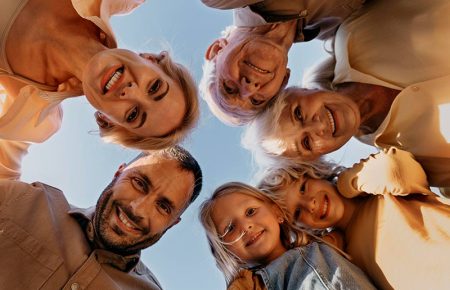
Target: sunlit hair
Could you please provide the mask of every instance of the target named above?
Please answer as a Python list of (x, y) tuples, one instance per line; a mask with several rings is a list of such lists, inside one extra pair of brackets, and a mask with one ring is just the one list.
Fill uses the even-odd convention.
[(160, 68), (180, 86), (184, 94), (186, 105), (186, 110), (184, 116), (180, 125), (176, 128), (164, 136), (152, 137), (146, 137), (137, 135), (129, 131), (124, 127), (114, 124), (104, 127), (99, 126), (100, 134), (105, 141), (120, 144), (126, 147), (142, 150), (156, 150), (166, 148), (174, 145), (180, 143), (187, 134), (196, 124), (199, 117), (199, 105), (197, 87), (195, 81), (186, 67), (181, 64), (177, 63), (172, 60), (167, 52), (162, 52), (163, 57), (159, 62)]
[[(334, 182), (340, 172), (345, 169), (345, 168), (330, 162), (324, 162), (324, 165), (328, 163), (328, 165), (320, 170), (311, 166), (299, 165), (295, 165), (280, 167), (267, 168), (261, 178), (257, 186), (260, 190), (272, 193), (272, 197), (284, 208), (286, 208), (285, 199), (286, 190), (291, 184), (296, 182), (304, 176), (317, 179), (323, 179)], [(292, 217), (287, 213), (289, 220), (292, 221)]]
[[(275, 204), (279, 208), (284, 220), (287, 221), (285, 210), (272, 198), (270, 194), (246, 184), (238, 182), (229, 182), (217, 188), (209, 199), (203, 202), (200, 208), (199, 218), (206, 232), (207, 239), (212, 253), (216, 261), (218, 268), (223, 272), (227, 285), (235, 278), (238, 273), (239, 269), (246, 267), (245, 263), (238, 257), (229, 250), (221, 239), (219, 233), (212, 220), (212, 212), (218, 198), (231, 194), (236, 193), (244, 194), (255, 198), (269, 204)], [(282, 242), (287, 249), (300, 246), (307, 244), (308, 240), (306, 233), (300, 231), (296, 232), (292, 231), (291, 226), (286, 222), (280, 223), (280, 238)]]
[[(227, 100), (227, 96), (222, 95), (219, 89), (219, 85), (217, 81), (216, 58), (210, 60), (205, 59), (203, 66), (203, 74), (199, 86), (200, 94), (207, 104), (211, 112), (222, 122), (231, 126), (240, 126), (252, 121), (261, 109), (250, 110), (246, 110), (238, 106), (230, 104)], [(237, 26), (228, 26), (222, 33), (222, 38), (228, 38), (231, 33)]]
[(241, 141), (242, 146), (251, 152), (253, 159), (260, 169), (257, 175), (260, 175), (262, 171), (268, 168), (286, 167), (295, 165), (313, 169), (320, 172), (322, 171), (327, 172), (330, 164), (323, 156), (313, 161), (304, 161), (300, 156), (290, 157), (283, 156), (283, 154), (289, 144), (286, 143), (282, 137), (275, 137), (280, 134), (279, 124), (280, 116), (287, 105), (286, 98), (293, 92), (299, 88), (295, 87), (289, 87), (281, 92), (273, 103), (260, 114), (253, 121), (249, 123), (242, 136)]
[(334, 73), (336, 62), (335, 58), (332, 54), (320, 62), (307, 69), (304, 74), (302, 82), (302, 87), (309, 89), (334, 90), (335, 90), (333, 83), (334, 77)]

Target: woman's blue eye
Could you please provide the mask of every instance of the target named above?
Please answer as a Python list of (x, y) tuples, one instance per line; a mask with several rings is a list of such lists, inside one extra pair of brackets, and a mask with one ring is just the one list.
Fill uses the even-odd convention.
[(297, 106), (294, 111), (294, 113), (295, 117), (298, 121), (303, 122), (303, 118), (301, 110), (302, 109), (298, 106)]
[(128, 114), (126, 118), (126, 122), (130, 123), (134, 121), (138, 116), (138, 114), (139, 112), (137, 107), (134, 107), (132, 111)]
[(162, 82), (160, 79), (157, 79), (150, 87), (148, 91), (151, 95), (152, 94), (156, 92), (160, 89)]

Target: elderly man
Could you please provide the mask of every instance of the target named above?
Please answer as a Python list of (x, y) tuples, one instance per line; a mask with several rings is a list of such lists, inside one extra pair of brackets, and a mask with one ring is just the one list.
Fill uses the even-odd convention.
[(362, 6), (364, 0), (342, 0), (320, 1), (290, 0), (201, 0), (205, 5), (216, 8), (225, 9), (234, 9), (234, 26), (224, 33), (224, 37), (213, 42), (207, 50), (205, 58), (204, 72), (200, 87), (204, 98), (213, 113), (222, 121), (231, 125), (242, 125), (253, 119), (286, 84), (289, 78), (289, 70), (287, 66), (287, 53), (294, 42), (307, 41), (314, 38), (325, 39), (333, 35), (341, 22)]
[(196, 160), (185, 150), (179, 146), (161, 151), (142, 154), (128, 164), (121, 165), (110, 183), (102, 193), (95, 207), (87, 209), (80, 209), (70, 205), (60, 190), (39, 182), (29, 184), (21, 182), (2, 179), (0, 184), (0, 284), (2, 289), (153, 289), (162, 289), (154, 276), (139, 259), (141, 250), (153, 245), (167, 230), (180, 221), (180, 216), (187, 207), (199, 194), (202, 184), (202, 172)]

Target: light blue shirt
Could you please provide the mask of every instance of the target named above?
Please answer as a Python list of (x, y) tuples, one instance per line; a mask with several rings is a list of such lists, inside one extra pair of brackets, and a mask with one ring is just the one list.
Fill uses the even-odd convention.
[(296, 248), (290, 250), (264, 268), (255, 271), (256, 274), (261, 276), (268, 290), (277, 290), (324, 289), (328, 290), (341, 289), (349, 289), (353, 290), (358, 289), (365, 290), (376, 289), (364, 273), (360, 269), (327, 245), (322, 243), (314, 242), (306, 246)]

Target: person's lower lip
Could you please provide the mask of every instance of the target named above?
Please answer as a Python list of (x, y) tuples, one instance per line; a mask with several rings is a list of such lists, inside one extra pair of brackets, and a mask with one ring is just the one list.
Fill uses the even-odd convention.
[(259, 232), (252, 237), (250, 241), (247, 242), (246, 247), (248, 247), (258, 242), (263, 234), (264, 232), (264, 230), (263, 230)]
[(123, 211), (118, 207), (116, 207), (116, 212), (115, 210), (116, 216), (116, 222), (117, 224), (123, 231), (128, 232), (134, 234), (139, 234), (141, 231), (132, 224), (132, 223)]

